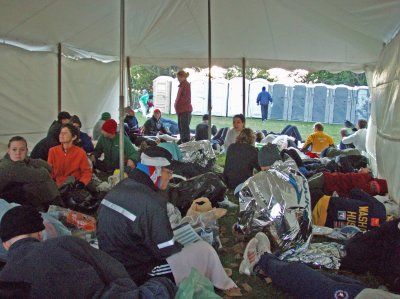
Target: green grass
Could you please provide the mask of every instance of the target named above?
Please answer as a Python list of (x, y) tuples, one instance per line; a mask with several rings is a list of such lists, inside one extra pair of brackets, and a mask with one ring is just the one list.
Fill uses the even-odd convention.
[[(254, 131), (264, 129), (270, 132), (270, 131), (280, 133), (285, 126), (289, 124), (297, 126), (304, 141), (309, 134), (313, 132), (313, 122), (286, 121), (276, 120), (268, 120), (264, 123), (262, 123), (261, 119), (255, 118), (246, 118), (246, 126), (254, 130)], [(340, 129), (344, 126), (339, 124), (324, 124), (324, 132), (331, 136), (334, 140), (337, 145), (340, 141)], [(212, 116), (212, 123), (218, 127), (216, 128), (227, 127), (232, 127), (232, 117), (222, 117)], [(202, 116), (193, 115), (191, 122), (191, 128), (194, 129), (198, 123), (202, 122)], [(141, 126), (146, 120), (140, 112), (135, 114), (137, 118)], [(177, 116), (173, 115), (163, 114), (163, 117), (171, 119), (177, 122)]]

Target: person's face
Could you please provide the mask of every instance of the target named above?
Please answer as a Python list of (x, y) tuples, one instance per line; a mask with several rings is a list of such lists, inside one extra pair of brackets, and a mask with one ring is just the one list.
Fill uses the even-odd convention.
[(61, 122), (63, 125), (68, 124), (70, 121), (70, 119), (62, 119)]
[(163, 167), (162, 169), (161, 178), (161, 184), (159, 188), (161, 190), (166, 190), (169, 182), (172, 177), (173, 171), (167, 168)]
[(134, 110), (129, 110), (128, 113), (128, 115), (133, 116), (135, 116), (135, 114)]
[(178, 81), (181, 83), (186, 80), (186, 77), (182, 75), (178, 75), (180, 76), (177, 76)]
[(75, 136), (73, 137), (69, 129), (67, 128), (62, 128), (59, 136), (59, 140), (61, 144), (65, 144), (72, 143), (77, 137)]
[(25, 142), (23, 141), (13, 141), (8, 149), (8, 153), (12, 161), (20, 161), (24, 160), (27, 156), (27, 150), (28, 150)]
[(156, 112), (155, 111), (154, 116), (158, 121), (160, 119), (161, 115), (161, 113), (160, 112)]
[(80, 125), (77, 123), (72, 123), (74, 127), (78, 128), (80, 131)]
[(244, 128), (244, 124), (241, 120), (240, 118), (234, 118), (233, 121), (233, 126), (236, 131), (240, 131)]

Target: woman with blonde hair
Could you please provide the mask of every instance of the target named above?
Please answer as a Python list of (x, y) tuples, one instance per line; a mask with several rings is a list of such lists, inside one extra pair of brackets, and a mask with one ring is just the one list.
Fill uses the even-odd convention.
[(190, 84), (187, 80), (189, 73), (182, 70), (177, 73), (177, 78), (180, 84), (178, 92), (175, 102), (174, 106), (178, 117), (178, 124), (180, 136), (180, 142), (183, 143), (190, 141), (190, 128), (191, 114), (193, 109), (191, 103), (191, 93)]
[(224, 175), (225, 181), (230, 189), (234, 189), (238, 185), (246, 180), (253, 175), (254, 168), (259, 171), (260, 169), (258, 162), (258, 152), (254, 145), (255, 141), (255, 135), (252, 129), (248, 128), (243, 128), (237, 138), (235, 143), (231, 144), (227, 151), (225, 164), (224, 171)]

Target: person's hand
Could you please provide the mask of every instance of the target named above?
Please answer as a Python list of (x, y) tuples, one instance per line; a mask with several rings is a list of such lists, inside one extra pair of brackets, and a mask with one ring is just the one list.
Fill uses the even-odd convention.
[(133, 169), (137, 166), (135, 164), (132, 160), (128, 159), (127, 162), (127, 166), (128, 166)]
[(95, 156), (93, 155), (94, 154), (90, 155), (90, 160), (94, 163), (96, 160)]
[(74, 186), (75, 188), (81, 190), (85, 188), (85, 184), (82, 182), (77, 180), (76, 182), (75, 180)]
[(271, 109), (273, 107), (273, 103), (271, 101)]

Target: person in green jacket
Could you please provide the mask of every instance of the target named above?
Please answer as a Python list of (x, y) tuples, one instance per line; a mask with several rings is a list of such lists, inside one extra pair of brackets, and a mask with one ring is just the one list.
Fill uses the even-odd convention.
[[(113, 172), (114, 170), (119, 168), (119, 134), (117, 134), (117, 122), (113, 119), (109, 119), (103, 124), (102, 129), (102, 136), (99, 138), (93, 153), (91, 156), (91, 159), (94, 164), (94, 168), (104, 172)], [(138, 153), (135, 149), (127, 136), (124, 136), (124, 160), (127, 166), (134, 169), (138, 159)], [(102, 154), (104, 154), (104, 160), (99, 160)]]
[(32, 159), (27, 156), (28, 151), (27, 142), (22, 136), (13, 136), (8, 143), (8, 152), (0, 162), (0, 197), (10, 202), (15, 202), (20, 204), (33, 206), (42, 210), (47, 210), (49, 204), (53, 204), (62, 205), (59, 192), (57, 187), (50, 175), (52, 169), (48, 163), (40, 159)]

